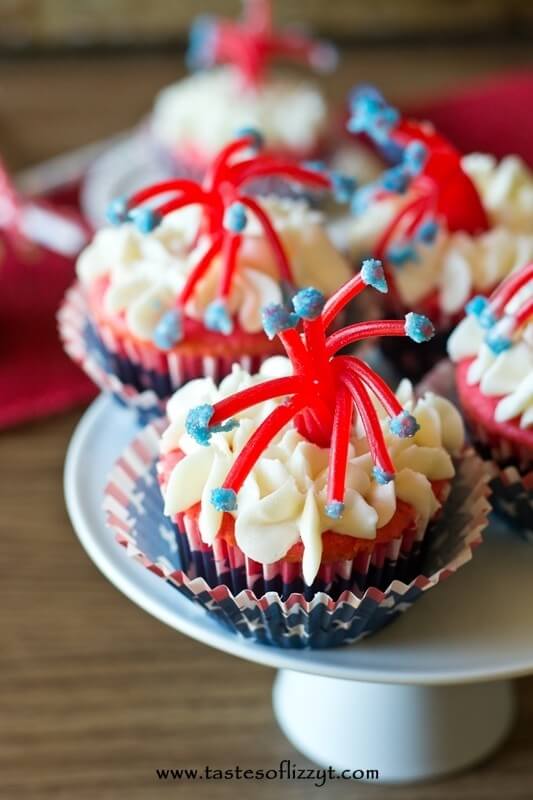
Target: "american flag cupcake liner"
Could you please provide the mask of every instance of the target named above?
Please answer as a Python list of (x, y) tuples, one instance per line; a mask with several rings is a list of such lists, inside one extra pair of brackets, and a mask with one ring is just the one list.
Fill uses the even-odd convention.
[[(160, 435), (167, 423), (159, 419), (142, 430), (115, 464), (105, 491), (104, 506), (108, 526), (127, 553), (192, 601), (200, 605), (225, 628), (253, 641), (285, 648), (321, 648), (353, 643), (387, 625), (427, 592), (469, 561), (476, 546), (480, 544), (490, 508), (487, 498), (489, 474), (482, 460), (470, 450), (459, 461), (451, 492), (442, 514), (424, 540), (420, 555), (419, 574), (406, 581), (380, 579), (382, 587), (368, 586), (359, 594), (345, 589), (336, 599), (318, 586), (312, 598), (301, 592), (291, 592), (291, 576), (273, 565), (266, 569), (256, 583), (257, 591), (242, 587), (243, 564), (229, 562), (216, 565), (201, 549), (191, 546), (189, 537), (182, 530), (177, 537), (174, 524), (163, 512), (163, 501), (158, 482), (156, 465), (158, 460)], [(226, 577), (227, 583), (219, 583), (219, 573)]]
[(189, 381), (197, 378), (210, 377), (217, 383), (230, 372), (234, 363), (238, 363), (249, 372), (257, 372), (266, 358), (272, 356), (273, 352), (252, 356), (244, 355), (238, 358), (230, 356), (211, 356), (158, 351), (131, 343), (126, 346), (115, 335), (111, 328), (93, 324), (83, 290), (79, 284), (75, 284), (67, 293), (58, 315), (59, 332), (66, 352), (89, 376), (103, 391), (111, 393), (119, 403), (131, 409), (136, 413), (141, 425), (164, 414), (166, 401), (179, 388)]

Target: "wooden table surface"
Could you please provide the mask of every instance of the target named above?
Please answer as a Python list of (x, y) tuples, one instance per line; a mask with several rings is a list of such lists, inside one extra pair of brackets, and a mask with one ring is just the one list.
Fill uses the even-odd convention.
[[(61, 491), (64, 452), (81, 412), (76, 412), (0, 434), (0, 577), (3, 601), (0, 682), (2, 724), (0, 728), (0, 798), (12, 799), (145, 800), (161, 797), (228, 798), (238, 795), (269, 799), (275, 795), (271, 783), (164, 783), (156, 781), (155, 768), (168, 766), (270, 768), (287, 758), (301, 766), (308, 764), (281, 735), (272, 716), (270, 693), (273, 671), (211, 650), (167, 628), (136, 607), (107, 582), (84, 554), (69, 524)], [(181, 59), (173, 54), (86, 56), (4, 60), (0, 62), (0, 149), (15, 169), (128, 127), (148, 110), (154, 91), (177, 75)], [(516, 682), (520, 704), (517, 724), (509, 740), (492, 760), (468, 773), (428, 786), (413, 788), (364, 787), (332, 782), (319, 790), (303, 782), (278, 783), (275, 794), (291, 799), (315, 797), (414, 800), (471, 800), (528, 799), (533, 797), (533, 682), (532, 678)], [(342, 72), (330, 88), (338, 97), (355, 80), (374, 80), (399, 97), (439, 90), (498, 69), (532, 65), (531, 46), (471, 46), (383, 49), (366, 47), (348, 55)]]

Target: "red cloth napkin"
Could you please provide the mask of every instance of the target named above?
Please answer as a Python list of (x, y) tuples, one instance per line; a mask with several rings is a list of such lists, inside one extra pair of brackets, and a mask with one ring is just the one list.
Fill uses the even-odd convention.
[[(0, 265), (0, 428), (69, 408), (89, 401), (96, 395), (96, 389), (80, 369), (64, 354), (57, 335), (55, 315), (65, 291), (74, 278), (74, 260), (45, 250), (39, 260), (22, 262), (12, 250)], [(429, 119), (463, 151), (487, 151), (500, 157), (508, 153), (518, 153), (533, 167), (533, 71), (500, 76), (457, 90), (442, 97), (418, 103), (406, 110), (413, 116)], [(67, 207), (74, 216), (79, 215), (78, 195), (75, 186), (47, 199)]]
[[(26, 248), (13, 243), (0, 229), (0, 428), (47, 415), (87, 402), (96, 395), (97, 390), (89, 379), (64, 353), (58, 338), (55, 315), (65, 291), (73, 281), (75, 257), (62, 255), (43, 247)], [(89, 236), (89, 229), (79, 213), (77, 191), (70, 189), (46, 199), (77, 225), (82, 225)]]

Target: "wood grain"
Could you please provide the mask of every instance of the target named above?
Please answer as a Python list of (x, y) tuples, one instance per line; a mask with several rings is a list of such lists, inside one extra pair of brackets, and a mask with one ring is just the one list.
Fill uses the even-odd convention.
[[(285, 741), (273, 720), (270, 702), (272, 671), (216, 652), (170, 630), (134, 606), (101, 576), (79, 546), (66, 515), (62, 492), (62, 473), (65, 448), (80, 414), (72, 413), (43, 422), (28, 425), (0, 434), (0, 581), (3, 604), (0, 662), (0, 797), (12, 800), (151, 800), (158, 797), (231, 798), (238, 797), (273, 798), (271, 783), (159, 783), (153, 774), (157, 767), (188, 766), (271, 768), (287, 757), (302, 767), (308, 763)], [(131, 125), (148, 109), (153, 91), (178, 72), (179, 57), (135, 57), (93, 60), (87, 58), (3, 62), (0, 73), (0, 151), (7, 148), (12, 166), (24, 165)], [(276, 795), (292, 800), (325, 797), (335, 800), (352, 796), (374, 800), (502, 800), (529, 800), (533, 795), (532, 733), (533, 729), (533, 678), (517, 682), (520, 705), (519, 720), (507, 744), (491, 761), (466, 774), (431, 786), (390, 789), (332, 783), (322, 790), (289, 781), (275, 787)], [(527, 48), (485, 49), (432, 50), (430, 71), (427, 52), (367, 49), (350, 55), (333, 91), (338, 97), (355, 78), (377, 80), (398, 95), (411, 95), (480, 75), (499, 67), (529, 63), (532, 57)]]

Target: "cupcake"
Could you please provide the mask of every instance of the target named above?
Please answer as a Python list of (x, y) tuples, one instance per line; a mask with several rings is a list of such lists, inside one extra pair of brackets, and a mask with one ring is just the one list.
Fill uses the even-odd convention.
[[(360, 598), (370, 591), (386, 592), (393, 581), (413, 582), (419, 577), (438, 517), (446, 514), (447, 502), (462, 458), (464, 435), (462, 419), (450, 401), (430, 393), (416, 400), (411, 383), (403, 381), (395, 395), (367, 364), (354, 356), (337, 355), (344, 346), (373, 335), (408, 336), (419, 343), (430, 338), (432, 330), (428, 319), (411, 313), (405, 319), (356, 323), (326, 336), (326, 331), (345, 303), (369, 285), (385, 290), (383, 271), (377, 262), (365, 262), (362, 271), (328, 300), (314, 287), (295, 294), (292, 314), (280, 306), (267, 306), (264, 311), (265, 331), (280, 338), (288, 357), (277, 356), (266, 361), (255, 376), (238, 366), (217, 386), (209, 378), (192, 382), (173, 396), (167, 406), (169, 425), (162, 435), (159, 475), (167, 515), (172, 519), (183, 568), (189, 578), (202, 577), (210, 587), (225, 586), (235, 595), (249, 589), (256, 599), (275, 591), (283, 601), (296, 592), (311, 602), (322, 591), (334, 602), (349, 592)], [(464, 530), (447, 520), (447, 536), (457, 535), (451, 551), (462, 550)]]
[(475, 296), (466, 307), (467, 315), (451, 335), (448, 344), (449, 355), (456, 366), (455, 374), (458, 396), (474, 442), (480, 453), (492, 462), (494, 475), (492, 484), (494, 504), (528, 539), (533, 540), (533, 262), (511, 274), (489, 297)]
[(266, 0), (248, 0), (244, 5), (243, 20), (237, 22), (210, 17), (200, 17), (192, 26), (187, 64), (193, 71), (192, 75), (162, 90), (157, 96), (151, 117), (150, 129), (157, 144), (172, 160), (180, 174), (202, 176), (214, 157), (232, 138), (236, 127), (254, 127), (263, 131), (267, 148), (272, 154), (299, 159), (322, 157), (327, 150), (330, 127), (329, 109), (319, 87), (305, 79), (286, 72), (271, 74), (269, 63), (276, 57), (301, 62), (321, 72), (333, 69), (338, 58), (332, 45), (312, 41), (296, 30), (274, 31), (271, 4)]
[(261, 309), (265, 304), (281, 302), (299, 286), (313, 281), (328, 296), (352, 274), (348, 264), (328, 239), (321, 213), (310, 209), (303, 200), (273, 198), (252, 199), (242, 188), (257, 176), (272, 174), (321, 189), (333, 187), (329, 176), (265, 155), (249, 153), (258, 143), (258, 134), (249, 131), (222, 150), (202, 183), (185, 180), (166, 181), (136, 193), (129, 201), (118, 200), (109, 212), (116, 225), (101, 230), (79, 258), (77, 272), (86, 309), (79, 322), (86, 351), (96, 352), (105, 372), (130, 388), (124, 400), (131, 402), (139, 392), (149, 392), (160, 401), (166, 400), (174, 390), (191, 379), (210, 375), (216, 383), (229, 372), (236, 361), (254, 373), (265, 358), (281, 351), (278, 341), (270, 341), (262, 329)]
[(349, 250), (355, 261), (370, 254), (383, 261), (391, 289), (387, 299), (387, 312), (399, 314), (410, 310), (428, 315), (435, 324), (436, 336), (424, 353), (396, 342), (383, 342), (384, 349), (406, 375), (418, 377), (444, 355), (447, 336), (462, 317), (465, 304), (475, 293), (492, 291), (508, 274), (533, 259), (533, 174), (519, 158), (510, 155), (499, 162), (490, 155), (474, 154), (463, 156), (429, 123), (404, 120), (396, 109), (388, 105), (377, 91), (367, 88), (355, 92), (349, 130), (368, 135), (392, 165), (376, 182), (359, 190), (353, 198), (353, 216), (346, 229)]

